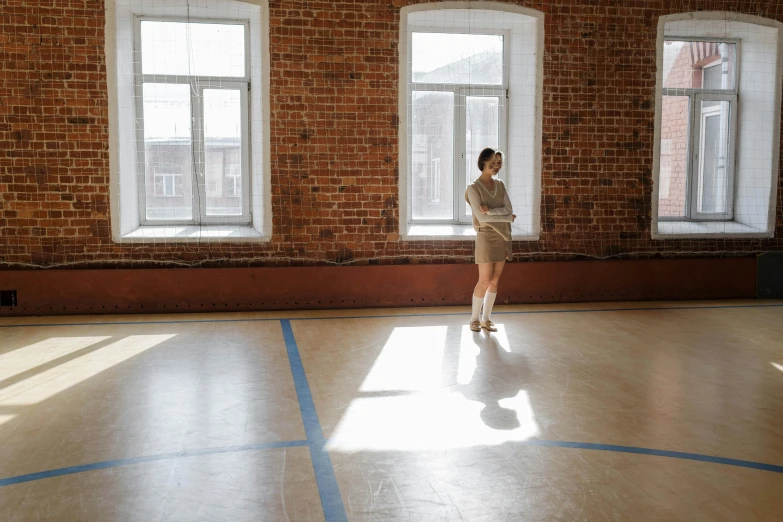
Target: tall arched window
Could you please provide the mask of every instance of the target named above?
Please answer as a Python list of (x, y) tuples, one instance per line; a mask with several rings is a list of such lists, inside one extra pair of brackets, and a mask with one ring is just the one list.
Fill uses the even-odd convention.
[(774, 215), (778, 165), (780, 129), (779, 125), (781, 72), (779, 51), (782, 23), (737, 13), (715, 12), (668, 15), (659, 20), (656, 108), (656, 145), (653, 202), (653, 238), (717, 236), (770, 237), (774, 234)]
[[(543, 13), (511, 5), (491, 2), (449, 2), (442, 7), (431, 3), (403, 8), (401, 12), (400, 57), (400, 163), (406, 171), (400, 180), (401, 234), (405, 239), (439, 236), (463, 236), (472, 233), (470, 210), (463, 199), (466, 185), (480, 174), (476, 165), (478, 153), (485, 147), (498, 147), (506, 153), (505, 165), (501, 175), (507, 186), (517, 217), (513, 231), (515, 239), (537, 239), (539, 232), (541, 141), (541, 86), (543, 35)], [(433, 143), (437, 144), (437, 159), (433, 154)]]
[(271, 212), (269, 148), (268, 6), (266, 0), (211, 0), (193, 8), (184, 0), (159, 0), (155, 2), (129, 2), (106, 0), (106, 46), (109, 99), (112, 231), (115, 242), (190, 241), (268, 241), (271, 237)]

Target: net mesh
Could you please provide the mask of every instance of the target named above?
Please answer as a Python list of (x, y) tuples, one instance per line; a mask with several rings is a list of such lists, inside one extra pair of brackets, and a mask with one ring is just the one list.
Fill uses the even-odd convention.
[[(49, 2), (7, 0), (0, 3), (0, 264), (4, 268), (81, 268), (111, 266), (295, 266), (339, 264), (469, 263), (474, 252), (471, 218), (463, 197), (466, 184), (479, 175), (475, 157), (484, 146), (499, 147), (506, 153), (501, 178), (506, 182), (515, 212), (513, 253), (516, 261), (748, 255), (781, 248), (783, 184), (778, 174), (781, 82), (779, 63), (783, 1), (705, 1), (635, 2), (631, 7), (570, 1), (509, 3), (463, 2), (458, 9), (438, 10), (403, 1), (241, 2), (230, 0), (60, 0)], [(696, 12), (696, 16), (668, 18), (659, 40), (659, 16)]]

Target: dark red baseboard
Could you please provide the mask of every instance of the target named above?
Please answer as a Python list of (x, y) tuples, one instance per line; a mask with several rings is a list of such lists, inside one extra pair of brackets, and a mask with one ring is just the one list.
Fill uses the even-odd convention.
[[(452, 265), (416, 265), (270, 268), (140, 269), (0, 271), (0, 290), (17, 290), (17, 307), (0, 307), (0, 316), (85, 314), (194, 312), (456, 305), (469, 304), (471, 293), (477, 279), (477, 267), (471, 264)], [(756, 258), (527, 263), (506, 264), (499, 289), (498, 303), (527, 303), (754, 298), (756, 294)]]

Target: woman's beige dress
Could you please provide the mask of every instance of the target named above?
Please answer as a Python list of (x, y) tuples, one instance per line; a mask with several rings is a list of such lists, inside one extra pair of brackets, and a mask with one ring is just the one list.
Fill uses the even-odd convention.
[[(473, 226), (477, 234), (475, 252), (475, 264), (502, 262), (512, 259), (511, 226), (513, 219), (513, 210), (503, 182), (499, 178), (494, 178), (494, 190), (490, 191), (486, 186), (477, 179), (467, 186), (465, 196), (466, 200), (471, 207), (473, 216)], [(487, 214), (481, 213), (480, 208), (484, 204), (490, 209)]]

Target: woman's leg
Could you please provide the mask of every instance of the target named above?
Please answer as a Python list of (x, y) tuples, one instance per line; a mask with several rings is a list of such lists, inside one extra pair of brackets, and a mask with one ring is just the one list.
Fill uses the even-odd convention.
[(498, 285), (501, 274), (504, 268), (505, 262), (500, 262), (492, 263), (492, 271), (489, 282), (488, 289), (490, 292), (497, 293)]
[(486, 291), (483, 303), (483, 313), (480, 321), (486, 325), (490, 321), (491, 313), (496, 297), (500, 276), (503, 270), (505, 262), (497, 262), (492, 264), (492, 271), (487, 291)]
[(475, 331), (480, 330), (480, 326), (477, 326), (480, 321), (481, 308), (483, 304), (487, 290), (491, 282), (493, 272), (493, 268), (496, 263), (478, 263), (479, 277), (478, 282), (474, 289), (472, 297), (472, 305), (471, 328)]
[(501, 263), (479, 263), (478, 265), (479, 277), (478, 282), (474, 289), (473, 295), (476, 297), (483, 298), (488, 288), (490, 287), (494, 269), (494, 266)]

